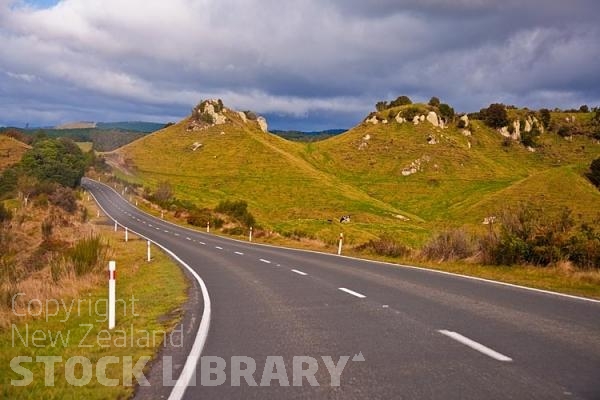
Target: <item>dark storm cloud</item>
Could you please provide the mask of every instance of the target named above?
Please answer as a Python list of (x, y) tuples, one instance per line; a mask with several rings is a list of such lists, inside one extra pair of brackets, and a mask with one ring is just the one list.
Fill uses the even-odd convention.
[(496, 100), (533, 107), (548, 106), (573, 107), (584, 103), (599, 104), (600, 31), (595, 20), (600, 8), (596, 1), (586, 0), (493, 1), (489, 0), (326, 1), (192, 0), (152, 1), (134, 0), (65, 0), (50, 8), (35, 8), (21, 2), (0, 0), (0, 124), (52, 124), (76, 119), (97, 120), (126, 119), (171, 120), (182, 117), (203, 97), (220, 97), (233, 108), (256, 110), (271, 117), (274, 128), (314, 129), (349, 126), (362, 119), (379, 99), (392, 99), (403, 93), (423, 102), (435, 94), (461, 111), (476, 110)]

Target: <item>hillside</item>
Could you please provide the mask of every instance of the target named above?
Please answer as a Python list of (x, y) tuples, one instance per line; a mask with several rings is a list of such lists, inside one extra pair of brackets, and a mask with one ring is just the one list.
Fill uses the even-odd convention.
[[(351, 130), (323, 141), (307, 143), (291, 142), (262, 130), (256, 121), (248, 120), (237, 112), (223, 108), (222, 115), (226, 119), (215, 125), (200, 123), (191, 129), (193, 117), (131, 143), (116, 153), (131, 175), (129, 179), (154, 187), (161, 181), (169, 181), (174, 187), (176, 196), (194, 202), (202, 207), (213, 207), (223, 199), (245, 199), (262, 226), (282, 233), (297, 232), (332, 243), (342, 229), (337, 221), (341, 215), (351, 215), (351, 223), (342, 227), (349, 241), (356, 244), (390, 232), (408, 245), (420, 245), (435, 231), (445, 226), (471, 226), (478, 230), (485, 217), (498, 213), (503, 207), (523, 201), (534, 201), (551, 208), (569, 207), (586, 219), (592, 219), (600, 208), (600, 192), (582, 176), (591, 161), (600, 155), (600, 143), (582, 134), (563, 137), (549, 131), (535, 137), (536, 147), (530, 148), (508, 137), (508, 133), (488, 128), (482, 121), (470, 120), (467, 127), (453, 123), (437, 125), (427, 120), (428, 113), (438, 109), (427, 105), (409, 105), (389, 108), (373, 114)], [(554, 112), (553, 120), (564, 120), (565, 116)]]
[(0, 172), (6, 168), (10, 166), (19, 162), (22, 156), (28, 148), (28, 146), (21, 142), (17, 140), (10, 137), (4, 135), (0, 135)]

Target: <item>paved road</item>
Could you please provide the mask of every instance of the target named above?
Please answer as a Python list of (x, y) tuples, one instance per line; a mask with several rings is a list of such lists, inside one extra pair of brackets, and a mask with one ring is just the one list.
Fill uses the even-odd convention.
[[(184, 399), (222, 399), (238, 398), (261, 399), (317, 398), (348, 399), (600, 399), (600, 303), (555, 295), (414, 268), (393, 266), (331, 255), (264, 246), (232, 240), (175, 226), (141, 212), (107, 186), (85, 179), (84, 184), (112, 218), (169, 249), (201, 276), (207, 286), (212, 306), (210, 328), (202, 356), (219, 356), (227, 361), (227, 381), (215, 387), (192, 386), (185, 390)], [(229, 367), (232, 356), (246, 356), (256, 359), (255, 381), (260, 384), (268, 356), (282, 356), (290, 386), (279, 386), (286, 381), (273, 379), (269, 387), (251, 387), (242, 379), (241, 386), (231, 386)], [(293, 386), (293, 356), (310, 356), (319, 361), (316, 379), (319, 386), (311, 386), (305, 378), (301, 386)], [(330, 385), (330, 375), (321, 356), (331, 356), (335, 363), (342, 356), (350, 356), (338, 387)], [(366, 361), (351, 361), (360, 352)]]

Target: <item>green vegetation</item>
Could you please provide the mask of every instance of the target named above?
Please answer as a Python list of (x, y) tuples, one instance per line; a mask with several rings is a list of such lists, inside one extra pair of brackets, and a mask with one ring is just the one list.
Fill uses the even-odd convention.
[(56, 182), (64, 186), (73, 187), (77, 186), (85, 171), (85, 158), (83, 153), (75, 143), (67, 139), (48, 139), (36, 142), (31, 149), (24, 154), (20, 164), (21, 168), (29, 174), (41, 181), (47, 181)]
[[(245, 223), (217, 210), (220, 202), (244, 201), (263, 229), (254, 231), (258, 240), (333, 251), (340, 232), (344, 233), (345, 245), (357, 254), (369, 254), (375, 257), (403, 259), (418, 257), (434, 261), (480, 263), (484, 239), (490, 227), (481, 223), (489, 217), (499, 217), (505, 209), (529, 203), (551, 215), (559, 215), (562, 209), (569, 208), (576, 221), (560, 244), (560, 257), (519, 258), (515, 261), (544, 265), (568, 262), (578, 269), (585, 265), (566, 254), (594, 243), (582, 239), (586, 234), (585, 224), (592, 227), (600, 207), (600, 193), (586, 178), (590, 164), (597, 157), (600, 148), (591, 135), (594, 125), (594, 113), (552, 111), (547, 121), (547, 113), (496, 105), (470, 115), (469, 124), (452, 123), (441, 129), (425, 121), (418, 124), (396, 122), (392, 117), (399, 114), (408, 119), (434, 111), (443, 118), (452, 119), (453, 110), (442, 115), (443, 103), (434, 100), (431, 104), (408, 104), (393, 106), (381, 101), (372, 115), (379, 123), (364, 122), (342, 134), (314, 143), (291, 142), (263, 132), (251, 121), (244, 123), (237, 115), (225, 109), (228, 123), (195, 132), (186, 131), (187, 120), (122, 148), (117, 154), (124, 160), (129, 160), (136, 174), (120, 174), (123, 179), (144, 183), (153, 193), (161, 182), (169, 182), (173, 196), (172, 204), (164, 207), (174, 219), (204, 228), (209, 220), (212, 228), (223, 225), (223, 233), (240, 234)], [(513, 121), (520, 121), (521, 141), (505, 138), (490, 126), (513, 126)], [(564, 138), (556, 132), (563, 124), (580, 133)], [(338, 223), (341, 215), (352, 215), (350, 224)], [(204, 144), (199, 151), (191, 151), (194, 141)], [(496, 237), (501, 237), (500, 224), (494, 226)], [(538, 252), (543, 244), (531, 242)]]

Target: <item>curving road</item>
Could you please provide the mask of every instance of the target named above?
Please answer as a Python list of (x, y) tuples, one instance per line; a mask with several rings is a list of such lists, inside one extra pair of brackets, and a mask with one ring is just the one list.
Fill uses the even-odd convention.
[[(228, 239), (179, 227), (148, 215), (133, 206), (108, 186), (85, 178), (83, 183), (110, 218), (161, 245), (201, 277), (208, 290), (201, 294), (210, 297), (210, 329), (205, 343), (200, 343), (207, 319), (206, 298), (200, 297), (184, 339), (188, 349), (202, 350), (202, 356), (218, 356), (227, 361), (225, 384), (213, 387), (201, 386), (199, 371), (196, 386), (173, 388), (160, 386), (152, 388), (155, 397), (218, 399), (244, 398), (255, 399), (323, 398), (328, 399), (600, 399), (600, 302), (555, 294), (406, 266), (395, 266), (333, 255), (266, 246)], [(232, 356), (252, 357), (257, 362), (254, 378), (259, 386), (269, 356), (282, 356), (290, 387), (284, 381), (273, 378), (269, 387), (251, 386), (242, 378), (240, 386), (232, 386), (229, 364)], [(294, 356), (309, 356), (319, 361), (313, 387), (305, 377), (301, 386), (293, 386), (293, 360)], [(323, 356), (330, 356), (336, 364), (341, 356), (351, 356), (341, 375), (340, 386), (333, 386)], [(365, 361), (352, 357), (361, 353)], [(198, 361), (192, 357), (189, 365)]]

